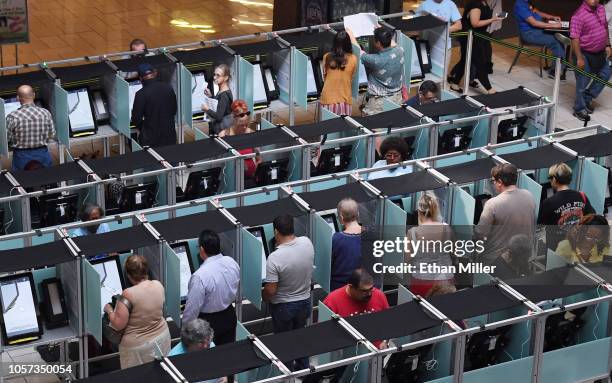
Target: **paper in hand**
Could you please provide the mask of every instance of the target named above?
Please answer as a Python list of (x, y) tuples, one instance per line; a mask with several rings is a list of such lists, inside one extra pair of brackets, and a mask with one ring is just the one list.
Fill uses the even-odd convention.
[(360, 14), (349, 15), (344, 17), (344, 25), (345, 29), (351, 29), (355, 38), (363, 36), (370, 36), (374, 34), (374, 30), (378, 24), (378, 18), (376, 14), (372, 13), (358, 13)]

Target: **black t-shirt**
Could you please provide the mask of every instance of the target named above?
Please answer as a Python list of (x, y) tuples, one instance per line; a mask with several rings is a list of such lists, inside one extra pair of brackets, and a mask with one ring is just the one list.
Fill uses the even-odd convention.
[(589, 214), (594, 214), (595, 212), (587, 197), (584, 193), (573, 190), (564, 190), (555, 193), (553, 196), (544, 200), (540, 208), (538, 219), (538, 224), (547, 225), (546, 236), (547, 234), (547, 243), (549, 248), (555, 249), (557, 244), (564, 238), (569, 227), (578, 223), (583, 216)]
[(483, 27), (477, 28), (473, 28), (470, 21), (470, 12), (474, 9), (480, 9), (481, 13), (480, 20), (487, 20), (493, 18), (493, 10), (485, 3), (484, 5), (482, 0), (473, 0), (468, 3), (465, 8), (462, 20), (463, 29), (466, 31), (472, 29), (476, 32), (482, 33), (486, 33), (488, 25)]

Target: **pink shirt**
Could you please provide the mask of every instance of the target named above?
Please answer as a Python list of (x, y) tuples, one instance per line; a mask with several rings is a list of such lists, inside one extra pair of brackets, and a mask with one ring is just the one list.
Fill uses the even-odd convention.
[(582, 4), (574, 14), (571, 19), (570, 26), (570, 37), (573, 39), (578, 39), (580, 44), (581, 50), (590, 53), (595, 53), (602, 52), (609, 43), (608, 36), (608, 29), (605, 9), (602, 5), (598, 5), (596, 9), (593, 9), (584, 2)]

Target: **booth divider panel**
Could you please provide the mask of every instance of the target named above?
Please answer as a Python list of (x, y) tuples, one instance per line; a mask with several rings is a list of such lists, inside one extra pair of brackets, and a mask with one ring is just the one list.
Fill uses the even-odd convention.
[(436, 167), (444, 167), (463, 163), (476, 160), (476, 153), (471, 153), (465, 154), (457, 153), (457, 155), (452, 157), (444, 158), (436, 161)]
[(416, 140), (416, 146), (413, 154), (413, 158), (415, 159), (427, 157), (429, 154), (429, 135), (428, 128), (421, 128)]
[(307, 106), (307, 75), (308, 57), (297, 49), (293, 49), (294, 54), (293, 58), (294, 62), (293, 71), (291, 80), (294, 88), (294, 103), (301, 107), (306, 108)]
[(22, 238), (15, 238), (17, 239), (4, 240), (0, 241), (0, 250), (6, 250), (24, 247), (24, 239)]
[(333, 231), (323, 218), (317, 214), (314, 214), (314, 236), (315, 258), (314, 264), (315, 268), (313, 274), (314, 279), (325, 291), (330, 292), (331, 264), (332, 239)]
[[(292, 77), (290, 62), (292, 58), (290, 53), (291, 49), (285, 49), (273, 53), (273, 67), (277, 72), (277, 81), (280, 95), (279, 100), (288, 105), (291, 103), (289, 89), (293, 76)], [(306, 73), (305, 68), (303, 73)]]
[[(238, 383), (245, 383), (252, 382), (257, 380), (257, 373), (260, 369), (264, 369), (269, 368), (269, 366), (265, 366), (261, 368), (254, 370), (246, 371), (237, 375), (237, 379)], [(244, 327), (240, 321), (238, 320), (236, 330), (236, 341), (247, 339), (250, 334), (250, 332)]]
[[(609, 301), (605, 301), (595, 305), (590, 305), (583, 315), (585, 321), (583, 327), (579, 330), (578, 337), (579, 341), (582, 343), (590, 342), (605, 338), (607, 334), (609, 306)], [(568, 298), (564, 301), (564, 305), (596, 298), (607, 294), (604, 290), (601, 294), (602, 288), (590, 290)]]
[(235, 161), (227, 161), (222, 164), (221, 183), (220, 189), (222, 193), (228, 193), (232, 192), (237, 191), (236, 186), (236, 175), (235, 177), (236, 170)]
[(385, 98), (383, 100), (383, 112), (384, 112), (399, 108), (400, 106), (393, 102)]
[(126, 137), (130, 137), (130, 120), (131, 118), (129, 108), (129, 84), (121, 76), (117, 75), (115, 77), (115, 94), (110, 96), (111, 107), (114, 102), (114, 108), (111, 108), (112, 113), (111, 111), (111, 125)]
[(539, 212), (540, 204), (539, 204), (542, 191), (542, 186), (538, 183), (529, 177), (525, 173), (521, 173), (519, 177), (518, 184), (520, 188), (528, 190), (533, 196), (536, 203), (535, 205), (536, 209), (535, 213), (534, 222), (537, 217)]
[(336, 114), (330, 111), (326, 108), (321, 107), (321, 112), (320, 117), (321, 115), (321, 120), (323, 121), (340, 117)]
[(3, 116), (0, 119), (0, 155), (7, 156), (8, 158), (8, 136), (6, 124), (6, 118), (4, 118), (5, 114), (4, 99), (0, 98), (0, 116)]
[(568, 383), (584, 381), (599, 376), (604, 376), (609, 373), (608, 366), (608, 358), (610, 347), (610, 337), (548, 352), (543, 354), (542, 377), (542, 383)]
[(414, 299), (413, 298), (412, 293), (410, 292), (408, 288), (401, 284), (398, 284), (398, 292), (397, 305), (399, 305), (410, 302)]
[[(261, 193), (254, 194), (244, 197), (244, 201), (243, 206), (246, 206), (258, 204), (274, 201), (278, 199), (278, 190), (273, 190), (266, 194), (265, 192)], [(283, 212), (278, 212), (280, 216)]]
[(74, 332), (78, 334), (79, 330), (79, 322), (83, 311), (81, 309), (78, 298), (78, 292), (80, 285), (82, 286), (83, 275), (81, 275), (81, 279), (74, 278), (77, 274), (77, 268), (81, 268), (81, 261), (75, 262), (68, 262), (57, 265), (55, 275), (60, 278), (63, 288), (70, 325)]
[(454, 186), (454, 196), (451, 208), (453, 211), (451, 224), (454, 226), (464, 225), (469, 226), (473, 225), (474, 219), (475, 203), (475, 199), (469, 194), (461, 188), (457, 186)]
[(52, 242), (55, 240), (54, 233), (47, 233), (40, 236), (33, 236), (32, 239), (32, 245), (38, 245), (46, 243)]
[(124, 229), (132, 226), (132, 220), (130, 219), (123, 219), (120, 224), (118, 221), (114, 221), (108, 222), (108, 226), (111, 231)]
[[(319, 323), (330, 320), (335, 313), (330, 309), (321, 301), (319, 301), (318, 306), (318, 321)], [(332, 360), (332, 353), (324, 353), (326, 354), (319, 355), (317, 359), (319, 365), (331, 362)]]
[(443, 378), (432, 380), (425, 383), (452, 383), (453, 381), (453, 376), (448, 376)]
[(521, 142), (523, 143), (519, 143), (502, 147), (497, 148), (494, 150), (496, 155), (500, 156), (501, 155), (513, 153), (523, 151), (529, 150), (534, 148), (537, 146), (533, 145), (531, 146), (527, 143)]
[(491, 383), (489, 382), (502, 383), (531, 382), (533, 366), (533, 357), (529, 357), (495, 365), (488, 367), (463, 373), (463, 383)]
[(352, 47), (353, 53), (357, 59), (357, 68), (353, 77), (352, 82), (352, 95), (353, 101), (357, 100), (357, 99), (359, 95), (359, 70), (361, 50), (360, 46), (356, 45), (357, 44), (352, 44)]
[(298, 181), (303, 179), (302, 170), (302, 149), (298, 148), (291, 151), (290, 160), (288, 167), (289, 168), (288, 181)]
[(83, 301), (85, 306), (85, 326), (86, 332), (92, 335), (97, 340), (99, 344), (102, 344), (102, 316), (100, 311), (101, 303), (100, 276), (87, 259), (82, 261), (82, 266), (84, 282), (84, 297)]
[[(148, 263), (149, 271), (154, 279), (156, 279), (162, 283), (163, 276), (159, 273), (161, 272), (162, 261), (160, 252), (161, 248), (158, 244), (154, 244), (156, 245), (147, 246), (140, 249), (132, 249), (137, 251), (134, 253), (141, 253), (146, 259)], [(122, 267), (125, 267), (125, 264), (122, 260)]]
[(276, 125), (264, 118), (262, 118), (260, 127), (262, 130), (271, 128), (275, 128), (276, 126)]
[(470, 144), (470, 148), (475, 148), (485, 146), (489, 143), (489, 133), (491, 125), (491, 119), (484, 119), (478, 121), (475, 126), (472, 135), (472, 139)]
[(352, 143), (353, 145), (351, 164), (350, 165), (352, 170), (366, 168), (367, 148), (367, 138), (360, 138)]
[(568, 262), (554, 251), (550, 249), (547, 249), (546, 260), (546, 271), (548, 271), (554, 269), (568, 266)]
[(325, 181), (323, 181), (311, 184), (309, 190), (310, 192), (323, 190), (345, 185), (347, 184), (346, 179), (347, 178), (338, 178), (340, 179), (336, 179)]
[(163, 248), (165, 255), (165, 270), (166, 274), (165, 279), (165, 306), (166, 316), (170, 316), (180, 329), (181, 327), (181, 312), (180, 307), (181, 303), (180, 292), (180, 287), (181, 283), (180, 278), (180, 260), (172, 248), (171, 249), (166, 242)]
[(589, 201), (597, 214), (603, 214), (606, 195), (608, 172), (609, 170), (601, 166), (594, 162), (585, 159), (583, 162), (581, 183), (578, 189), (584, 192), (588, 197)]
[(263, 277), (262, 272), (265, 268), (265, 263), (262, 264), (263, 247), (257, 238), (245, 229), (241, 229), (240, 233), (242, 241), (242, 256), (240, 268), (242, 293), (243, 297), (247, 299), (259, 310), (261, 310), (262, 301), (261, 292), (262, 281)]
[(253, 65), (246, 60), (240, 56), (238, 65), (239, 67), (238, 90), (238, 94), (237, 98), (240, 98), (245, 100), (251, 112), (253, 111), (253, 107), (254, 103), (253, 99), (254, 95), (253, 82), (253, 76), (254, 74)]
[(179, 69), (178, 74), (180, 84), (181, 94), (181, 103), (179, 112), (180, 114), (179, 120), (180, 124), (189, 128), (193, 128), (192, 107), (192, 81), (193, 77), (190, 71), (181, 63), (177, 64)]
[(398, 36), (397, 42), (399, 47), (403, 48), (404, 54), (404, 62), (403, 69), (404, 83), (409, 90), (412, 76), (412, 56), (415, 49), (415, 45), (414, 41), (403, 33), (400, 32), (395, 35)]
[(194, 136), (195, 140), (201, 140), (209, 138), (210, 137), (199, 129), (194, 127), (193, 126)]
[(177, 209), (176, 212), (176, 217), (180, 217), (189, 215), (194, 214), (201, 213), (207, 211), (205, 203), (201, 205), (191, 206), (183, 208)]
[[(406, 223), (407, 213), (390, 200), (386, 199), (384, 201), (384, 208), (385, 210), (383, 228), (383, 239), (393, 241), (397, 238), (402, 238), (406, 237)], [(388, 266), (398, 266), (405, 261), (405, 256), (404, 252), (397, 252), (385, 252), (382, 261), (383, 265)], [(377, 262), (381, 260), (380, 258), (373, 260)]]
[(162, 212), (158, 213), (150, 214), (146, 215), (146, 219), (150, 222), (154, 222), (162, 220), (165, 220), (170, 218), (168, 212)]
[(423, 31), (431, 47), (431, 62), (432, 64), (431, 73), (438, 77), (442, 77), (444, 76), (446, 61), (445, 63), (446, 54), (445, 50), (446, 50), (447, 26), (434, 28)]
[(53, 84), (54, 101), (53, 103), (54, 121), (58, 142), (69, 147), (69, 124), (67, 95), (67, 91), (57, 84)]
[(34, 270), (32, 272), (35, 285), (36, 293), (37, 298), (40, 303), (43, 297), (40, 285), (43, 280), (51, 278), (55, 278), (57, 274), (56, 267), (46, 267), (48, 268)]

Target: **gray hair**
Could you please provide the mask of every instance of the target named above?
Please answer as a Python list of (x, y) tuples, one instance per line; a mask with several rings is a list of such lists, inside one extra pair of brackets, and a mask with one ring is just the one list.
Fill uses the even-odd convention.
[(181, 341), (185, 348), (198, 343), (203, 343), (210, 344), (210, 343), (214, 337), (214, 331), (210, 325), (206, 320), (201, 319), (197, 318), (187, 323), (182, 327), (181, 332)]
[(338, 203), (337, 207), (337, 211), (339, 216), (344, 223), (347, 223), (357, 221), (359, 218), (359, 207), (356, 201), (350, 198), (344, 198)]
[(508, 251), (511, 257), (515, 259), (518, 257), (522, 257), (528, 260), (531, 256), (532, 250), (532, 243), (526, 234), (518, 234), (511, 237), (508, 243)]

